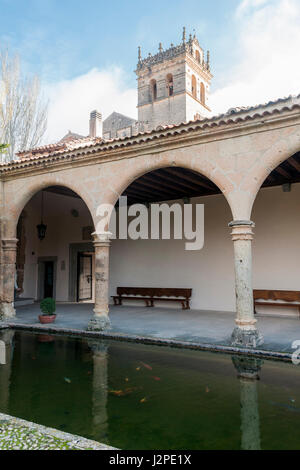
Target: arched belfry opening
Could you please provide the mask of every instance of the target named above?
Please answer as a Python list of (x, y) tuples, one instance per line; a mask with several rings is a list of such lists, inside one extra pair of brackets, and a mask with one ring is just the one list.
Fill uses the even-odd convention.
[(282, 316), (299, 318), (300, 304), (300, 291), (299, 287), (300, 271), (300, 259), (299, 242), (300, 220), (299, 214), (300, 200), (300, 151), (288, 158), (271, 171), (263, 183), (255, 199), (251, 217), (255, 225), (255, 234), (253, 242), (253, 283), (255, 303), (255, 308), (257, 315)]
[(16, 262), (15, 307), (21, 306), (50, 297), (62, 302), (94, 302), (94, 278), (93, 274), (94, 252), (92, 237), (94, 230), (94, 224), (88, 207), (77, 193), (65, 186), (48, 186), (39, 191), (27, 202), (22, 211), (17, 224), (17, 236), (18, 240)]
[(157, 83), (155, 79), (152, 79), (150, 82), (150, 89), (151, 99), (152, 101), (156, 101), (157, 99)]
[(173, 96), (174, 90), (173, 74), (169, 73), (166, 78), (167, 94), (169, 97), (172, 96)]
[(192, 75), (191, 86), (191, 91), (192, 95), (196, 100), (197, 98), (197, 80), (195, 76), (196, 75)]
[[(234, 267), (232, 259), (232, 243), (228, 234), (228, 223), (233, 219), (228, 202), (218, 187), (205, 176), (188, 168), (178, 167), (164, 167), (152, 170), (137, 177), (122, 193), (122, 197), (127, 198), (128, 220), (128, 239), (120, 239), (118, 229), (116, 239), (112, 240), (110, 255), (110, 295), (115, 296), (119, 287), (144, 288), (192, 289), (190, 308), (196, 310), (233, 312), (235, 308), (234, 283)], [(187, 248), (184, 229), (181, 238), (175, 230), (179, 225), (188, 227), (188, 206), (191, 210), (191, 225), (200, 238), (201, 229), (203, 229), (204, 245), (191, 250)], [(130, 224), (134, 222), (133, 213), (138, 215), (134, 207), (147, 207), (148, 226), (146, 231), (148, 235), (141, 229), (142, 235), (135, 239), (130, 237)], [(152, 237), (152, 228), (156, 227), (153, 215), (161, 206), (170, 210), (170, 237), (163, 237), (163, 223), (169, 221), (161, 216), (160, 235), (157, 239)], [(158, 301), (154, 303), (153, 314), (158, 314), (160, 307), (172, 316), (181, 306), (170, 301), (165, 303)], [(146, 307), (143, 303), (129, 300), (125, 302), (130, 306)], [(200, 215), (196, 206), (203, 207), (204, 219), (202, 224)], [(117, 226), (120, 222), (119, 215), (122, 209), (117, 207)], [(177, 208), (183, 219), (178, 219)], [(226, 271), (226, 281), (224, 281), (224, 271)]]

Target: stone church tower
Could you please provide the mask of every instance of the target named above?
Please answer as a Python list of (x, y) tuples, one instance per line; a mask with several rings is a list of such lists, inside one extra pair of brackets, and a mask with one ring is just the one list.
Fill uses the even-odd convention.
[(187, 42), (186, 37), (186, 31), (184, 27), (181, 45), (174, 46), (172, 43), (169, 49), (164, 50), (161, 43), (159, 47), (159, 52), (154, 56), (150, 54), (147, 58), (142, 59), (140, 47), (136, 73), (138, 78), (138, 122), (150, 130), (162, 125), (176, 124), (206, 117), (210, 117), (211, 111), (209, 107), (209, 94), (212, 75), (210, 71), (209, 52), (206, 57), (195, 35), (190, 35)]

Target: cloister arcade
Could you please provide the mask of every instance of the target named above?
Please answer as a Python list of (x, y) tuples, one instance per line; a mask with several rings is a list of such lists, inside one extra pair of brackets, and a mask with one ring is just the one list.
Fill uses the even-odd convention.
[[(232, 344), (257, 347), (263, 340), (258, 330), (253, 305), (253, 288), (298, 289), (299, 267), (297, 240), (299, 225), (297, 212), (300, 189), (300, 97), (289, 99), (211, 119), (157, 129), (152, 132), (63, 153), (51, 152), (0, 166), (0, 219), (1, 223), (0, 312), (3, 320), (15, 316), (14, 299), (16, 262), (19, 270), (17, 279), (24, 277), (22, 295), (32, 297), (37, 300), (43, 296), (44, 285), (39, 279), (43, 270), (40, 263), (52, 263), (53, 276), (56, 268), (55, 293), (57, 300), (68, 302), (89, 301), (95, 304), (91, 329), (103, 330), (109, 327), (109, 299), (118, 285), (139, 284), (161, 287), (193, 287), (192, 309), (236, 312), (236, 324), (232, 338)], [(151, 203), (160, 201), (202, 203), (205, 207), (205, 242), (203, 250), (192, 254), (184, 251), (183, 241), (173, 240), (110, 240), (109, 232), (97, 231), (99, 220), (98, 209), (101, 204), (116, 205), (121, 195), (127, 195), (129, 203)], [(78, 277), (86, 268), (92, 287), (89, 295), (81, 299), (78, 293)], [(47, 235), (42, 242), (38, 241), (36, 230), (41, 214), (41, 191), (44, 195), (44, 221), (47, 226)], [(26, 237), (25, 261), (17, 250), (19, 236), (19, 246)], [(252, 239), (254, 259), (252, 271)], [(81, 265), (76, 264), (82, 254)]]

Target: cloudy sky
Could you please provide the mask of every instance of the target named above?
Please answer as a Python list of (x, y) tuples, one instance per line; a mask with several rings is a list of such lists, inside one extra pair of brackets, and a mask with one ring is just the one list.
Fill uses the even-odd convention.
[(300, 41), (300, 0), (150, 0), (113, 0), (109, 2), (101, 0), (0, 0), (1, 29), (0, 34), (0, 46), (19, 52), (26, 74), (40, 74), (45, 94), (50, 102), (48, 131), (45, 140), (51, 142), (59, 139), (69, 130), (87, 135), (89, 112), (94, 109), (101, 111), (104, 118), (115, 110), (136, 118), (136, 78), (134, 72), (137, 61), (137, 47), (141, 45), (143, 55), (157, 52), (159, 41), (166, 49), (172, 42), (176, 44), (181, 40), (183, 25), (187, 27), (188, 33), (195, 31), (203, 48), (211, 51), (212, 71), (214, 75), (211, 103), (215, 115), (232, 107), (256, 104), (292, 94), (300, 94), (300, 63), (299, 59)]

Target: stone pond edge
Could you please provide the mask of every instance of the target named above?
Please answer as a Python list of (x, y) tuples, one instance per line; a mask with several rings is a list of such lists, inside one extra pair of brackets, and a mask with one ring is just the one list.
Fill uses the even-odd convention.
[(22, 426), (33, 431), (37, 431), (46, 436), (53, 437), (67, 442), (71, 446), (79, 446), (83, 449), (77, 449), (80, 450), (117, 450), (116, 448), (100, 443), (96, 441), (87, 439), (83, 437), (57, 430), (53, 428), (48, 427), (27, 421), (25, 420), (0, 413), (0, 421), (5, 421), (12, 425)]
[(9, 322), (0, 327), (0, 328), (9, 328), (17, 330), (22, 330), (40, 333), (47, 333), (58, 334), (82, 337), (95, 338), (120, 341), (140, 343), (150, 345), (164, 346), (185, 349), (197, 350), (223, 353), (227, 354), (246, 355), (254, 357), (277, 360), (288, 362), (292, 362), (292, 354), (287, 352), (280, 352), (267, 350), (257, 349), (241, 348), (233, 346), (205, 343), (198, 343), (175, 340), (171, 340), (163, 338), (155, 338), (143, 336), (118, 333), (82, 330), (63, 328), (52, 326), (46, 326), (32, 325)]

